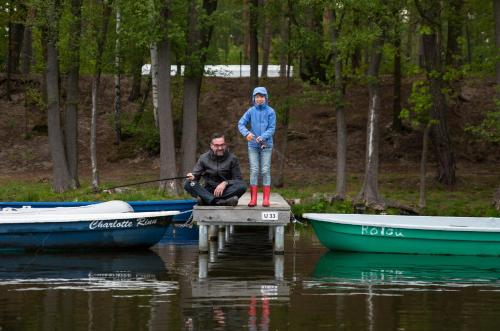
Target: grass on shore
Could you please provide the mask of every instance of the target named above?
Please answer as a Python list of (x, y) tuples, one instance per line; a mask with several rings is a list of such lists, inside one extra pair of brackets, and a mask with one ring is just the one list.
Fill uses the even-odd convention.
[[(472, 175), (462, 176), (454, 188), (450, 189), (429, 180), (427, 194), (427, 206), (421, 210), (421, 215), (463, 216), (487, 216), (500, 217), (500, 211), (495, 210), (492, 204), (492, 197), (496, 188), (495, 178), (488, 176), (481, 176)], [(167, 196), (159, 192), (154, 184), (135, 186), (124, 189), (120, 192), (106, 193), (107, 192), (93, 193), (90, 186), (84, 186), (79, 189), (57, 194), (53, 192), (49, 183), (37, 183), (17, 180), (9, 181), (4, 180), (0, 187), (0, 201), (97, 201), (120, 200), (130, 201), (137, 200), (189, 199), (191, 197), (184, 193), (179, 196)], [(287, 199), (300, 199), (301, 203), (292, 206), (292, 210), (297, 217), (306, 212), (325, 212), (352, 213), (354, 209), (352, 201), (360, 190), (360, 176), (351, 176), (348, 181), (347, 201), (339, 202), (330, 202), (326, 197), (333, 195), (335, 188), (334, 180), (326, 180), (324, 184), (320, 184), (301, 186), (288, 186), (282, 189), (272, 189)], [(393, 174), (380, 177), (379, 185), (381, 194), (384, 198), (415, 207), (418, 200), (418, 177), (406, 174)], [(117, 183), (103, 183), (102, 188), (118, 185)], [(394, 210), (389, 210), (388, 213), (399, 213)]]

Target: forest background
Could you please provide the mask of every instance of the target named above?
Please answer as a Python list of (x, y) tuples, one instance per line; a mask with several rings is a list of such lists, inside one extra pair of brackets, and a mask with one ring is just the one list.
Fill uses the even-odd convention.
[[(500, 0), (389, 0), (332, 1), (322, 0), (166, 0), (162, 1), (100, 0), (19, 0), (0, 3), (0, 24), (4, 27), (0, 45), (2, 75), (0, 79), (0, 192), (3, 200), (91, 199), (176, 197), (182, 194), (178, 181), (160, 181), (155, 189), (104, 195), (101, 189), (131, 181), (176, 177), (187, 173), (196, 161), (197, 155), (208, 148), (208, 137), (215, 131), (223, 131), (240, 158), (245, 176), (248, 172), (245, 143), (236, 131), (236, 121), (250, 104), (250, 92), (255, 85), (267, 85), (279, 122), (273, 161), (273, 185), (288, 198), (300, 198), (299, 210), (337, 210), (368, 207), (381, 212), (393, 207), (409, 213), (497, 215), (500, 208), (500, 56)], [(250, 78), (213, 78), (203, 70), (205, 64), (250, 64)], [(280, 78), (267, 78), (268, 64), (280, 65)], [(168, 75), (170, 66), (184, 67), (183, 75)], [(151, 62), (151, 75), (142, 75), (141, 66)]]

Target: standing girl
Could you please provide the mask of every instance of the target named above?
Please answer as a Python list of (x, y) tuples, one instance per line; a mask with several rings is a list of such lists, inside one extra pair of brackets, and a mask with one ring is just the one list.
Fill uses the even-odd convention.
[[(251, 198), (248, 207), (254, 207), (257, 203), (257, 198), (259, 169), (262, 176), (263, 194), (263, 199), (262, 206), (267, 207), (271, 206), (269, 201), (270, 195), (271, 176), (270, 174), (273, 143), (273, 136), (275, 132), (276, 122), (276, 115), (274, 110), (268, 104), (268, 94), (265, 87), (256, 87), (253, 92), (253, 106), (248, 109), (238, 122), (238, 129), (248, 142), (248, 153), (250, 168), (250, 186)], [(246, 127), (250, 124), (250, 130)]]

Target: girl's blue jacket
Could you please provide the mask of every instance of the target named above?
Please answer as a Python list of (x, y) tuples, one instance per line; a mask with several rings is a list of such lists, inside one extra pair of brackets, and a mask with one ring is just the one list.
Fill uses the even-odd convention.
[[(240, 119), (238, 123), (238, 128), (241, 134), (245, 137), (251, 132), (254, 136), (253, 141), (248, 142), (248, 146), (252, 148), (262, 148), (261, 144), (256, 142), (256, 138), (260, 136), (264, 139), (265, 148), (272, 148), (273, 144), (273, 136), (275, 132), (276, 124), (276, 115), (274, 109), (268, 105), (268, 94), (265, 87), (256, 87), (253, 92), (252, 98), (253, 102), (253, 106), (248, 109)], [(255, 105), (255, 95), (260, 94), (265, 96), (266, 100), (263, 105)], [(250, 129), (246, 128), (249, 123), (250, 125)]]

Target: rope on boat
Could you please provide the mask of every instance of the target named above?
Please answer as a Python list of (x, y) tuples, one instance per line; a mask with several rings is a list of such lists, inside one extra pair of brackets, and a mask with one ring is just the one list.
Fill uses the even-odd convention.
[(175, 226), (175, 227), (180, 228), (192, 228), (193, 224), (193, 219), (192, 210), (188, 210), (186, 211), (181, 212), (177, 215), (188, 213), (192, 212), (191, 213), (191, 214), (186, 222), (182, 224), (176, 225)]
[(293, 212), (290, 209), (290, 220), (293, 224), (297, 224), (297, 223), (302, 225), (305, 223), (300, 222), (295, 216)]

